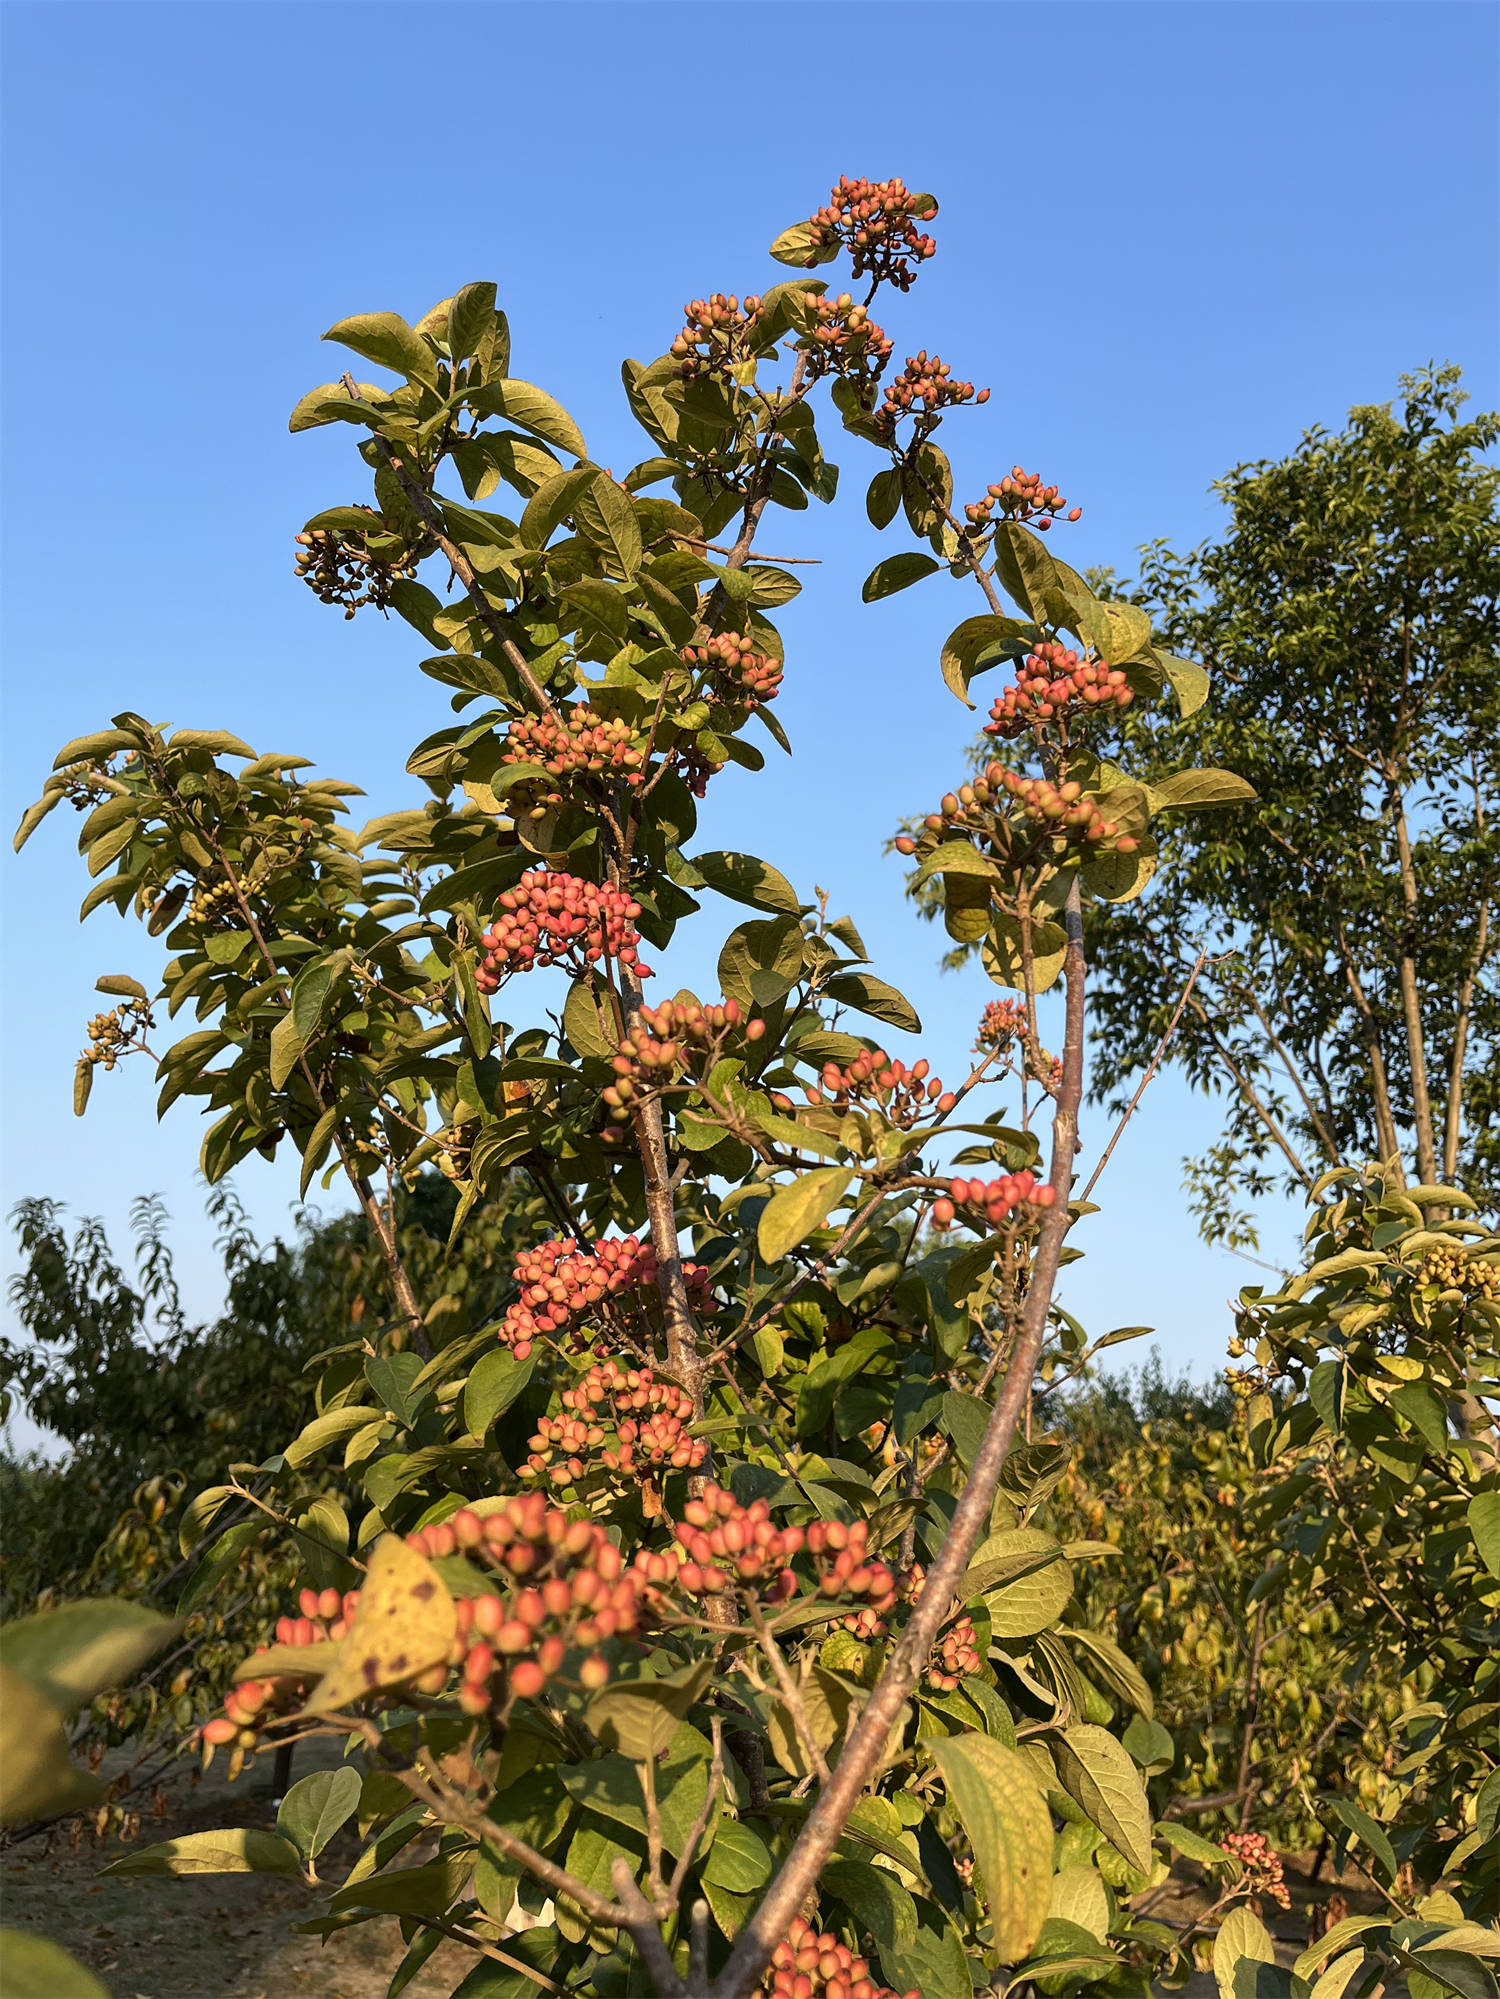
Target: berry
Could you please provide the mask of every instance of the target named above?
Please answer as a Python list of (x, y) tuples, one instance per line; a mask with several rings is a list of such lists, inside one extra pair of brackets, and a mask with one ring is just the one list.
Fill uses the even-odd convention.
[(1260, 1833), (1229, 1832), (1218, 1843), (1222, 1850), (1239, 1860), (1246, 1870), (1245, 1885), (1252, 1894), (1267, 1894), (1283, 1909), (1290, 1908), (1290, 1895), (1284, 1883), (1282, 1858), (1270, 1845), (1265, 1835)]
[(1134, 698), (1123, 671), (1094, 656), (1081, 658), (1077, 652), (1056, 642), (1042, 642), (1018, 665), (1016, 686), (1007, 690), (994, 702), (985, 734), (1013, 738), (1027, 727), (1050, 722), (1062, 714), (1096, 709), (1124, 710)]
[[(537, 1338), (560, 1340), (567, 1334), (579, 1345), (578, 1331), (586, 1321), (605, 1329), (615, 1322), (623, 1327), (657, 1308), (657, 1257), (651, 1245), (632, 1236), (602, 1239), (588, 1251), (570, 1239), (546, 1241), (519, 1255), (512, 1273), (520, 1296), (509, 1308), (497, 1332), (501, 1342), (525, 1360)], [(684, 1264), (683, 1273), (695, 1312), (713, 1311), (709, 1274), (700, 1265)]]
[(1019, 1000), (996, 1000), (987, 1004), (981, 1017), (975, 1046), (977, 1052), (1001, 1052), (1014, 1041), (1024, 1038), (1028, 1030), (1028, 1013), (1024, 1002)]
[(632, 967), (639, 978), (652, 975), (638, 959), (639, 936), (633, 925), (641, 906), (618, 888), (597, 885), (562, 872), (537, 869), (526, 872), (516, 887), (500, 895), (494, 920), (481, 937), (485, 952), (476, 969), (476, 982), (483, 992), (494, 992), (509, 973), (563, 963), (578, 977), (590, 965), (606, 957)]
[(775, 1947), (762, 1989), (769, 1999), (922, 1999), (918, 1988), (901, 1995), (871, 1978), (868, 1960), (855, 1955), (833, 1935), (817, 1933), (800, 1917), (793, 1920), (786, 1939)]
[(936, 243), (916, 229), (914, 219), (930, 220), (938, 208), (931, 196), (909, 193), (899, 178), (878, 182), (844, 175), (832, 190), (828, 201), (809, 221), (811, 239), (805, 268), (813, 269), (828, 251), (837, 247), (850, 251), (855, 279), (871, 273), (877, 282), (889, 282), (902, 292), (910, 289), (920, 263), (934, 256)]

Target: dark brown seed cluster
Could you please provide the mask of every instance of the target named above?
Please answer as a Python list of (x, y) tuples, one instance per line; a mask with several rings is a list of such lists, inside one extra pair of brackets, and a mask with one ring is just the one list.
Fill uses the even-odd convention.
[(305, 530), (297, 535), (296, 573), (325, 604), (343, 606), (345, 618), (352, 619), (358, 609), (367, 604), (384, 611), (390, 606), (393, 583), (414, 575), (424, 550), (403, 549), (385, 530), (380, 516), (371, 509), (359, 509), (370, 514), (372, 529), (391, 550), (377, 554), (363, 534), (330, 530)]

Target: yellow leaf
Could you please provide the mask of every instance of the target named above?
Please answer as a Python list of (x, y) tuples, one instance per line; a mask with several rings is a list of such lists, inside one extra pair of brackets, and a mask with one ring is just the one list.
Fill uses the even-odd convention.
[(328, 1711), (365, 1697), (376, 1690), (403, 1682), (445, 1660), (457, 1630), (454, 1601), (430, 1563), (396, 1535), (386, 1535), (376, 1544), (351, 1628), (340, 1648), (340, 1656), (309, 1696), (309, 1709)]

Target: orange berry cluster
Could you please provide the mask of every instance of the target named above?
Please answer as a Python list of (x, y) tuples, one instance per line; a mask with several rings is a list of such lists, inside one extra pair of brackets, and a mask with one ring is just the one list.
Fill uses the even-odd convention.
[(1252, 1893), (1269, 1895), (1283, 1909), (1290, 1908), (1290, 1895), (1284, 1883), (1282, 1858), (1270, 1845), (1265, 1835), (1260, 1833), (1230, 1832), (1218, 1842), (1222, 1849), (1240, 1861), (1246, 1870), (1246, 1885)]
[(728, 368), (743, 352), (743, 336), (752, 330), (761, 313), (762, 301), (758, 295), (747, 295), (742, 304), (737, 295), (714, 294), (708, 298), (691, 300), (684, 308), (686, 324), (672, 342), (669, 353), (682, 363), (680, 373), (688, 379), (702, 372)]
[(1044, 484), (1039, 474), (1028, 474), (1018, 464), (1007, 477), (988, 486), (983, 500), (965, 507), (966, 517), (975, 528), (982, 529), (987, 526), (998, 503), (1002, 517), (1035, 524), (1039, 531), (1048, 531), (1053, 519), (1065, 515), (1068, 522), (1076, 522), (1083, 516), (1081, 507), (1070, 508), (1056, 486)]
[(404, 549), (397, 539), (385, 532), (382, 518), (371, 509), (360, 508), (371, 515), (371, 524), (382, 541), (390, 544), (393, 552), (389, 557), (372, 552), (363, 536), (328, 530), (306, 530), (297, 535), (296, 573), (326, 605), (341, 604), (347, 621), (366, 603), (385, 611), (391, 603), (393, 582), (414, 575), (424, 550)]
[[(789, 1564), (804, 1550), (813, 1557), (817, 1594), (827, 1599), (865, 1597), (878, 1614), (896, 1603), (894, 1575), (884, 1564), (868, 1556), (866, 1522), (815, 1521), (806, 1527), (775, 1527), (764, 1497), (744, 1507), (728, 1492), (712, 1483), (684, 1507), (684, 1520), (673, 1529), (682, 1554), (674, 1580), (691, 1595), (719, 1595), (739, 1584), (770, 1584), (763, 1597), (772, 1604), (784, 1601), (797, 1592), (799, 1577)], [(660, 1564), (667, 1557), (643, 1558)]]
[(707, 1444), (686, 1434), (694, 1418), (691, 1398), (675, 1385), (657, 1381), (649, 1369), (633, 1367), (611, 1359), (591, 1367), (581, 1380), (561, 1394), (565, 1415), (542, 1418), (530, 1442), (531, 1455), (519, 1474), (526, 1483), (576, 1484), (600, 1464), (615, 1473), (637, 1476), (695, 1469), (705, 1461)]
[(1029, 1028), (1028, 1012), (1024, 1001), (1004, 999), (987, 1003), (981, 1017), (976, 1042), (976, 1052), (1002, 1051), (1014, 1041), (1024, 1038)]
[(1120, 835), (1117, 823), (1105, 817), (1102, 809), (1093, 798), (1083, 795), (1080, 783), (1070, 779), (1059, 787), (1045, 779), (1024, 777), (993, 764), (989, 770), (1000, 772), (1000, 782), (1027, 819), (1058, 834), (1124, 853), (1135, 852), (1139, 842), (1131, 835)]
[(987, 402), (990, 392), (988, 388), (976, 392), (973, 383), (952, 379), (950, 366), (935, 354), (930, 357), (923, 349), (915, 356), (909, 357), (902, 371), (886, 386), (884, 400), (874, 419), (884, 431), (891, 433), (900, 418), (912, 412), (931, 419), (942, 409), (961, 405), (972, 401), (977, 405)]
[(977, 1635), (971, 1619), (966, 1615), (959, 1618), (943, 1635), (927, 1671), (928, 1683), (941, 1690), (952, 1690), (958, 1686), (961, 1678), (979, 1673), (983, 1663), (977, 1647)]
[[(587, 1252), (571, 1239), (549, 1240), (521, 1253), (512, 1271), (520, 1296), (509, 1308), (497, 1333), (502, 1343), (512, 1348), (519, 1360), (528, 1357), (534, 1340), (574, 1332), (586, 1320), (607, 1320), (615, 1307), (625, 1305), (638, 1309), (655, 1299), (658, 1268), (654, 1247), (632, 1236), (604, 1238)], [(709, 1274), (701, 1265), (684, 1264), (683, 1273), (695, 1311), (713, 1310)]]
[[(202, 1740), (213, 1748), (238, 1740), (246, 1747), (253, 1746), (255, 1729), (273, 1720), (279, 1712), (298, 1705), (305, 1682), (320, 1676), (315, 1668), (303, 1674), (270, 1676), (242, 1681), (229, 1691), (223, 1716), (210, 1720), (202, 1729)], [(361, 1594), (356, 1590), (343, 1595), (331, 1587), (320, 1592), (305, 1587), (299, 1597), (300, 1616), (278, 1618), (274, 1631), (276, 1646), (306, 1647), (344, 1637), (351, 1623)], [(269, 1647), (259, 1646), (256, 1654), (268, 1653)]]
[(810, 325), (808, 336), (814, 372), (821, 375), (833, 368), (845, 373), (852, 365), (870, 382), (879, 377), (893, 350), (893, 343), (882, 327), (870, 318), (866, 307), (846, 292), (832, 298), (809, 292), (803, 298)]
[[(584, 701), (560, 710), (560, 717), (518, 717), (509, 722), (502, 762), (509, 765), (537, 764), (555, 778), (582, 774), (599, 775), (637, 787), (645, 782), (647, 755), (634, 729), (622, 719), (605, 720)], [(547, 809), (564, 802), (561, 791), (533, 792), (531, 786), (519, 786), (531, 800), (531, 817), (541, 818)]]
[(955, 1178), (950, 1184), (949, 1197), (939, 1197), (932, 1205), (931, 1217), (934, 1228), (945, 1229), (953, 1224), (959, 1209), (965, 1210), (964, 1221), (977, 1228), (983, 1222), (994, 1230), (1018, 1209), (1045, 1209), (1055, 1204), (1057, 1190), (1047, 1182), (1040, 1182), (1029, 1169), (1014, 1175), (1008, 1174), (988, 1183), (976, 1178)]
[(476, 967), (476, 984), (486, 993), (494, 992), (508, 974), (562, 963), (579, 976), (587, 966), (607, 957), (632, 968), (641, 979), (652, 974), (638, 959), (639, 936), (633, 926), (641, 906), (624, 892), (608, 885), (603, 887), (562, 872), (537, 869), (523, 874), (518, 885), (499, 896), (495, 920), (481, 935), (485, 953)]
[(122, 1006), (97, 1014), (89, 1019), (87, 1031), (90, 1045), (79, 1059), (91, 1065), (101, 1065), (107, 1070), (113, 1070), (121, 1056), (143, 1046), (143, 1036), (156, 1025), (148, 1001), (129, 999)]
[(770, 1999), (922, 1999), (917, 1987), (902, 1995), (872, 1979), (867, 1959), (855, 1955), (833, 1935), (817, 1933), (800, 1917), (793, 1920), (786, 1939), (775, 1947), (762, 1990)]
[(720, 633), (712, 636), (702, 644), (685, 648), (681, 656), (687, 666), (710, 675), (726, 698), (752, 708), (775, 699), (784, 675), (784, 663), (773, 656), (756, 651), (748, 634)]
[(1016, 686), (1008, 689), (994, 702), (985, 734), (1013, 738), (1029, 725), (1044, 724), (1076, 703), (1086, 708), (1112, 707), (1120, 711), (1130, 704), (1134, 696), (1124, 672), (1097, 657), (1084, 657), (1056, 642), (1042, 642), (1018, 665)]
[(863, 1101), (877, 1105), (889, 1122), (905, 1131), (926, 1115), (945, 1115), (956, 1106), (956, 1095), (944, 1091), (941, 1079), (929, 1076), (929, 1064), (924, 1057), (909, 1067), (903, 1061), (891, 1059), (883, 1049), (862, 1052), (843, 1068), (830, 1061), (821, 1071), (821, 1089), (809, 1085), (804, 1093), (812, 1104), (831, 1102), (835, 1109), (844, 1110)]
[(909, 193), (900, 178), (879, 182), (843, 175), (831, 191), (829, 201), (809, 220), (813, 238), (805, 268), (813, 268), (825, 252), (842, 246), (851, 253), (855, 279), (871, 273), (877, 283), (889, 282), (902, 292), (910, 288), (919, 265), (935, 253), (935, 241), (917, 230), (913, 219), (930, 220), (938, 210), (931, 196)]
[[(716, 1051), (731, 1030), (739, 1027), (744, 1017), (738, 1002), (731, 998), (705, 1008), (695, 999), (677, 999), (642, 1009), (630, 1033), (623, 1038), (611, 1063), (617, 1080), (602, 1091), (602, 1100), (614, 1114), (624, 1114), (637, 1097), (669, 1082), (692, 1049)], [(753, 1042), (764, 1036), (764, 1022), (757, 1018), (744, 1023), (745, 1038)], [(613, 1124), (605, 1128), (605, 1139), (615, 1143), (624, 1136), (623, 1128)]]
[[(468, 1507), (407, 1537), (409, 1544), (433, 1559), (463, 1551), (502, 1571), (505, 1590), (457, 1600), (458, 1633), (442, 1678), (451, 1666), (460, 1669), (459, 1705), (467, 1714), (480, 1715), (508, 1694), (533, 1699), (560, 1671), (568, 1652), (638, 1631), (641, 1588), (602, 1526), (571, 1518), (535, 1492), (513, 1498), (485, 1517)], [(607, 1660), (594, 1651), (578, 1666), (578, 1683), (593, 1691), (611, 1676)]]

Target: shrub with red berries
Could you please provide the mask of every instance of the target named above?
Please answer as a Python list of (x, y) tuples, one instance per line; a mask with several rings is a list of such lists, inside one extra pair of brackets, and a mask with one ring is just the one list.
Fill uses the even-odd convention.
[(707, 1443), (688, 1434), (695, 1417), (691, 1399), (681, 1388), (656, 1378), (650, 1369), (608, 1359), (591, 1367), (574, 1385), (560, 1392), (561, 1415), (542, 1417), (529, 1443), (530, 1454), (518, 1474), (525, 1483), (579, 1487), (602, 1471), (637, 1482), (653, 1502), (668, 1472), (691, 1472), (705, 1463)]
[(958, 1217), (973, 1228), (994, 1231), (1016, 1216), (1024, 1223), (1035, 1220), (1040, 1212), (1054, 1205), (1057, 1191), (1050, 1183), (1039, 1181), (1029, 1169), (1016, 1174), (1007, 1174), (987, 1183), (981, 1179), (957, 1177), (951, 1182), (948, 1195), (935, 1201), (931, 1213), (933, 1227), (946, 1230)]
[(563, 964), (577, 976), (605, 958), (631, 968), (639, 979), (652, 975), (638, 957), (639, 937), (633, 922), (641, 913), (639, 903), (611, 885), (600, 886), (561, 871), (529, 870), (515, 888), (500, 894), (493, 923), (481, 934), (484, 953), (476, 967), (476, 982), (482, 992), (494, 992), (507, 975), (552, 965)]
[(1077, 711), (1122, 710), (1135, 698), (1124, 671), (1095, 656), (1081, 655), (1057, 642), (1042, 642), (1018, 665), (1016, 684), (995, 700), (985, 734), (1007, 738), (1017, 736), (1025, 727), (1048, 724), (1059, 716)]
[(810, 220), (806, 268), (812, 268), (842, 247), (851, 254), (853, 277), (872, 276), (876, 283), (890, 282), (899, 291), (909, 290), (920, 264), (935, 255), (935, 242), (916, 228), (916, 220), (930, 220), (937, 212), (937, 202), (928, 194), (909, 192), (900, 178), (877, 182), (841, 175), (827, 202)]
[[(658, 1264), (654, 1248), (634, 1235), (602, 1239), (587, 1250), (572, 1239), (548, 1240), (520, 1254), (512, 1272), (520, 1296), (508, 1309), (497, 1333), (518, 1359), (527, 1359), (537, 1338), (575, 1346), (588, 1345), (588, 1332), (614, 1329), (627, 1337), (653, 1325), (660, 1308), (657, 1288)], [(702, 1267), (688, 1262), (682, 1267), (692, 1307), (699, 1314), (714, 1310), (709, 1275)]]
[(791, 1925), (786, 1939), (776, 1946), (762, 1991), (770, 1999), (922, 1999), (917, 1987), (901, 1994), (872, 1978), (867, 1959), (854, 1954), (832, 1934), (820, 1934), (799, 1917)]

